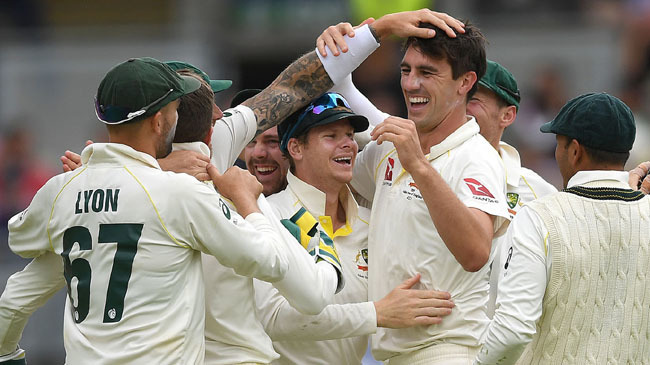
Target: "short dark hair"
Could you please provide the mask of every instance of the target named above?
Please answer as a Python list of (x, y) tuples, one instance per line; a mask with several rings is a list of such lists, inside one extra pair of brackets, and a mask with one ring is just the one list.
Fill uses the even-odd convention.
[(433, 38), (426, 38), (410, 37), (404, 42), (403, 50), (406, 51), (409, 47), (413, 47), (429, 57), (435, 59), (446, 59), (450, 64), (452, 71), (452, 78), (455, 80), (469, 71), (474, 71), (477, 76), (476, 82), (467, 94), (467, 101), (476, 92), (478, 83), (485, 73), (487, 68), (487, 64), (485, 46), (485, 38), (478, 28), (466, 21), (465, 22), (465, 33), (457, 33), (456, 39), (449, 37), (443, 30), (429, 23), (421, 23), (419, 27), (433, 29), (436, 33)]
[(180, 98), (180, 104), (178, 108), (178, 120), (176, 132), (173, 143), (194, 142), (203, 141), (208, 134), (212, 125), (212, 115), (214, 99), (214, 94), (209, 85), (199, 77), (200, 76), (189, 70), (178, 70), (177, 72), (182, 75), (190, 75), (202, 81), (200, 88), (195, 91)]
[(585, 146), (581, 144), (584, 148), (586, 153), (589, 157), (592, 162), (600, 164), (624, 166), (626, 163), (630, 156), (630, 152), (614, 152), (606, 151)]
[[(303, 145), (307, 145), (308, 143), (308, 136), (311, 129), (310, 129), (306, 131), (297, 136), (293, 137), (291, 137), (297, 139), (299, 143)], [(289, 161), (290, 167), (290, 171), (295, 174), (295, 162), (287, 149), (287, 151), (284, 151), (283, 149), (282, 153), (285, 158)]]

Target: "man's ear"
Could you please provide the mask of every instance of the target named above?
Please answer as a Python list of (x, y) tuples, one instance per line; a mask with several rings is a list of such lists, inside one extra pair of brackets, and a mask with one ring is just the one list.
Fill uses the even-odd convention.
[(517, 112), (516, 108), (513, 104), (502, 109), (500, 118), (499, 123), (501, 129), (504, 129), (512, 124), (515, 120)]
[(213, 126), (211, 126), (209, 131), (207, 135), (205, 137), (203, 141), (204, 143), (210, 147), (211, 145), (211, 139), (213, 132)]
[(290, 138), (287, 145), (287, 149), (294, 161), (301, 161), (303, 158), (303, 152), (304, 148), (303, 144), (298, 141), (298, 139), (294, 138)]
[(151, 129), (155, 134), (160, 135), (162, 134), (163, 130), (163, 125), (164, 123), (163, 116), (160, 110), (150, 117), (150, 119), (149, 124)]
[(467, 94), (472, 88), (477, 81), (477, 76), (475, 72), (474, 71), (470, 71), (461, 76), (462, 81), (460, 87), (458, 91), (461, 95), (467, 95)]
[(574, 166), (578, 166), (582, 161), (585, 157), (585, 153), (584, 148), (576, 139), (571, 139), (567, 148), (569, 162)]

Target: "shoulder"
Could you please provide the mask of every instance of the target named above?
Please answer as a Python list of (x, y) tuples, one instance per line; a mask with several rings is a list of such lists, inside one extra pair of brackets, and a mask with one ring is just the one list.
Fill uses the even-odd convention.
[(288, 187), (283, 190), (279, 192), (266, 197), (267, 201), (274, 211), (282, 219), (289, 216), (301, 207), (297, 200), (293, 194)]
[(540, 176), (535, 172), (522, 166), (521, 170), (521, 176), (520, 187), (527, 187), (532, 190), (535, 196), (538, 198), (554, 193), (558, 191), (553, 185), (549, 183)]

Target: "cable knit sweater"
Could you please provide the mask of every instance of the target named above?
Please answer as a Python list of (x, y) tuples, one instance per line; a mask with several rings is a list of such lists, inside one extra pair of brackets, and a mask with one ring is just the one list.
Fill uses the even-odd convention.
[(604, 364), (650, 364), (650, 198), (626, 189), (575, 187), (531, 203), (530, 207), (539, 214), (549, 231), (549, 247), (552, 251), (553, 264), (543, 303), (543, 314), (537, 324), (537, 332), (519, 360), (519, 364), (554, 364), (577, 363)]

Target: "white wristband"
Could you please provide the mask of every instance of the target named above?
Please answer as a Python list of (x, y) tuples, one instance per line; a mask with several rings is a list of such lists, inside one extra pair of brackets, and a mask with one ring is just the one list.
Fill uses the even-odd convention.
[(350, 74), (375, 50), (379, 47), (379, 45), (369, 29), (368, 24), (354, 31), (356, 35), (352, 38), (346, 35), (344, 37), (348, 47), (348, 52), (344, 53), (340, 52), (339, 56), (332, 56), (331, 54), (327, 57), (323, 57), (316, 48), (316, 52), (331, 80), (336, 84), (342, 81), (346, 76)]

